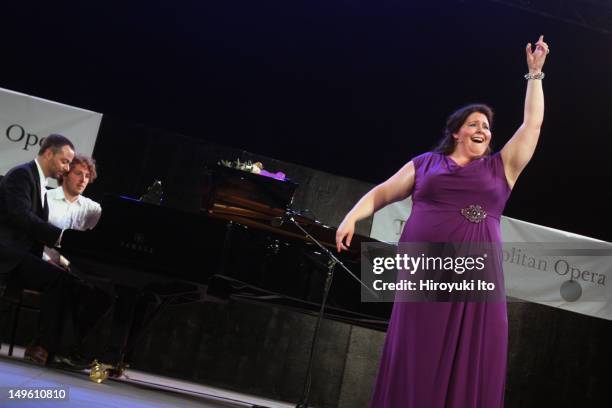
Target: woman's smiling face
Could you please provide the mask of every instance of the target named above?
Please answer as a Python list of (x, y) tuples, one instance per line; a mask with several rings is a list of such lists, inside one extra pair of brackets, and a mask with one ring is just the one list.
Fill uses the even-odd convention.
[(474, 112), (469, 115), (457, 133), (452, 134), (456, 141), (455, 152), (459, 149), (461, 153), (465, 153), (469, 157), (479, 157), (485, 155), (491, 139), (491, 133), (489, 123), (487, 116), (479, 112)]

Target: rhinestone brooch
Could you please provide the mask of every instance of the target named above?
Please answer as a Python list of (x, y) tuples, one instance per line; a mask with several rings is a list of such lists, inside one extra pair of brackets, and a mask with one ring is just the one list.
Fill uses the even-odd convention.
[(461, 214), (469, 221), (473, 223), (479, 223), (485, 219), (487, 215), (486, 211), (479, 205), (474, 205), (472, 204), (465, 208), (461, 209)]

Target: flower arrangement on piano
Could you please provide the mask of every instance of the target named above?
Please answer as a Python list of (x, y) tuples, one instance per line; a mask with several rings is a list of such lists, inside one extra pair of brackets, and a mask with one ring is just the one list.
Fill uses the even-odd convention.
[(234, 161), (224, 160), (220, 160), (217, 164), (227, 167), (260, 175), (263, 176), (272, 178), (283, 181), (286, 179), (286, 175), (282, 172), (271, 173), (265, 170), (263, 164), (260, 162), (253, 162), (249, 160), (242, 163), (238, 158)]
[(253, 163), (253, 162), (249, 160), (245, 162), (241, 162), (239, 158), (233, 162), (228, 160), (222, 160), (218, 163), (223, 166), (253, 173), (259, 174), (263, 168), (263, 164), (260, 162)]

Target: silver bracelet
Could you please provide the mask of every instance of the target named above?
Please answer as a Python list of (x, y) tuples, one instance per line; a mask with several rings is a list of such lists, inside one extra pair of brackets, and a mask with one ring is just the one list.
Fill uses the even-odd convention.
[(527, 80), (535, 79), (533, 80), (540, 80), (544, 79), (545, 75), (544, 72), (539, 72), (534, 74), (528, 73), (523, 77)]

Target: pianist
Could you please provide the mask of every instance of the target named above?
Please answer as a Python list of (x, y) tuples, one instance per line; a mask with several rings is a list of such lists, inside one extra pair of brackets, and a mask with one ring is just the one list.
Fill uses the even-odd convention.
[[(92, 229), (97, 223), (100, 218), (102, 210), (100, 204), (82, 195), (89, 184), (94, 182), (97, 177), (97, 172), (95, 162), (92, 158), (80, 154), (76, 154), (70, 166), (69, 172), (58, 180), (60, 186), (47, 192), (49, 211), (49, 222), (62, 229), (73, 229), (82, 231)], [(70, 263), (53, 248), (45, 247), (43, 256), (45, 260), (66, 268)]]
[[(47, 192), (49, 211), (48, 221), (59, 228), (83, 231), (94, 228), (100, 219), (102, 209), (99, 203), (82, 195), (88, 185), (98, 177), (94, 159), (81, 154), (76, 154), (67, 173), (58, 179), (60, 186)], [(65, 270), (78, 277), (82, 285), (71, 285), (66, 307), (71, 311), (74, 338), (69, 342), (73, 345), (67, 352), (56, 355), (53, 362), (74, 367), (87, 366), (89, 362), (81, 350), (83, 340), (100, 319), (111, 306), (111, 297), (102, 290), (88, 277), (87, 273), (82, 273), (71, 266), (69, 260), (64, 257), (55, 249), (46, 246), (43, 255), (43, 259)]]
[(63, 230), (48, 222), (48, 209), (46, 193), (47, 177), (58, 179), (69, 170), (69, 166), (74, 156), (74, 146), (65, 136), (53, 134), (43, 140), (37, 156), (33, 161), (14, 167), (0, 181), (0, 282), (10, 288), (28, 288), (42, 291), (40, 323), (38, 337), (25, 350), (25, 358), (42, 365), (46, 364), (49, 356), (57, 351), (62, 325), (61, 312), (67, 288), (72, 283), (68, 276), (59, 268), (42, 260), (43, 245), (52, 246), (59, 244)]
[[(55, 356), (53, 363), (74, 368), (87, 368), (94, 359), (113, 366), (119, 366), (123, 358), (123, 352), (129, 337), (134, 314), (138, 314), (138, 320), (142, 317), (139, 311), (147, 307), (139, 293), (119, 285), (114, 285), (95, 279), (95, 271), (78, 269), (53, 248), (45, 247), (44, 259), (68, 271), (79, 279), (85, 285), (72, 285), (67, 303), (70, 310), (73, 324), (74, 336), (68, 343), (72, 344), (70, 349)], [(49, 222), (60, 228), (81, 231), (85, 231), (95, 228), (101, 216), (102, 208), (100, 204), (83, 195), (86, 189), (97, 177), (95, 159), (77, 153), (70, 165), (70, 171), (59, 179), (60, 187), (47, 192), (49, 207)], [(110, 336), (106, 343), (96, 345), (100, 350), (89, 350), (84, 345), (85, 338), (112, 307), (112, 315)]]

